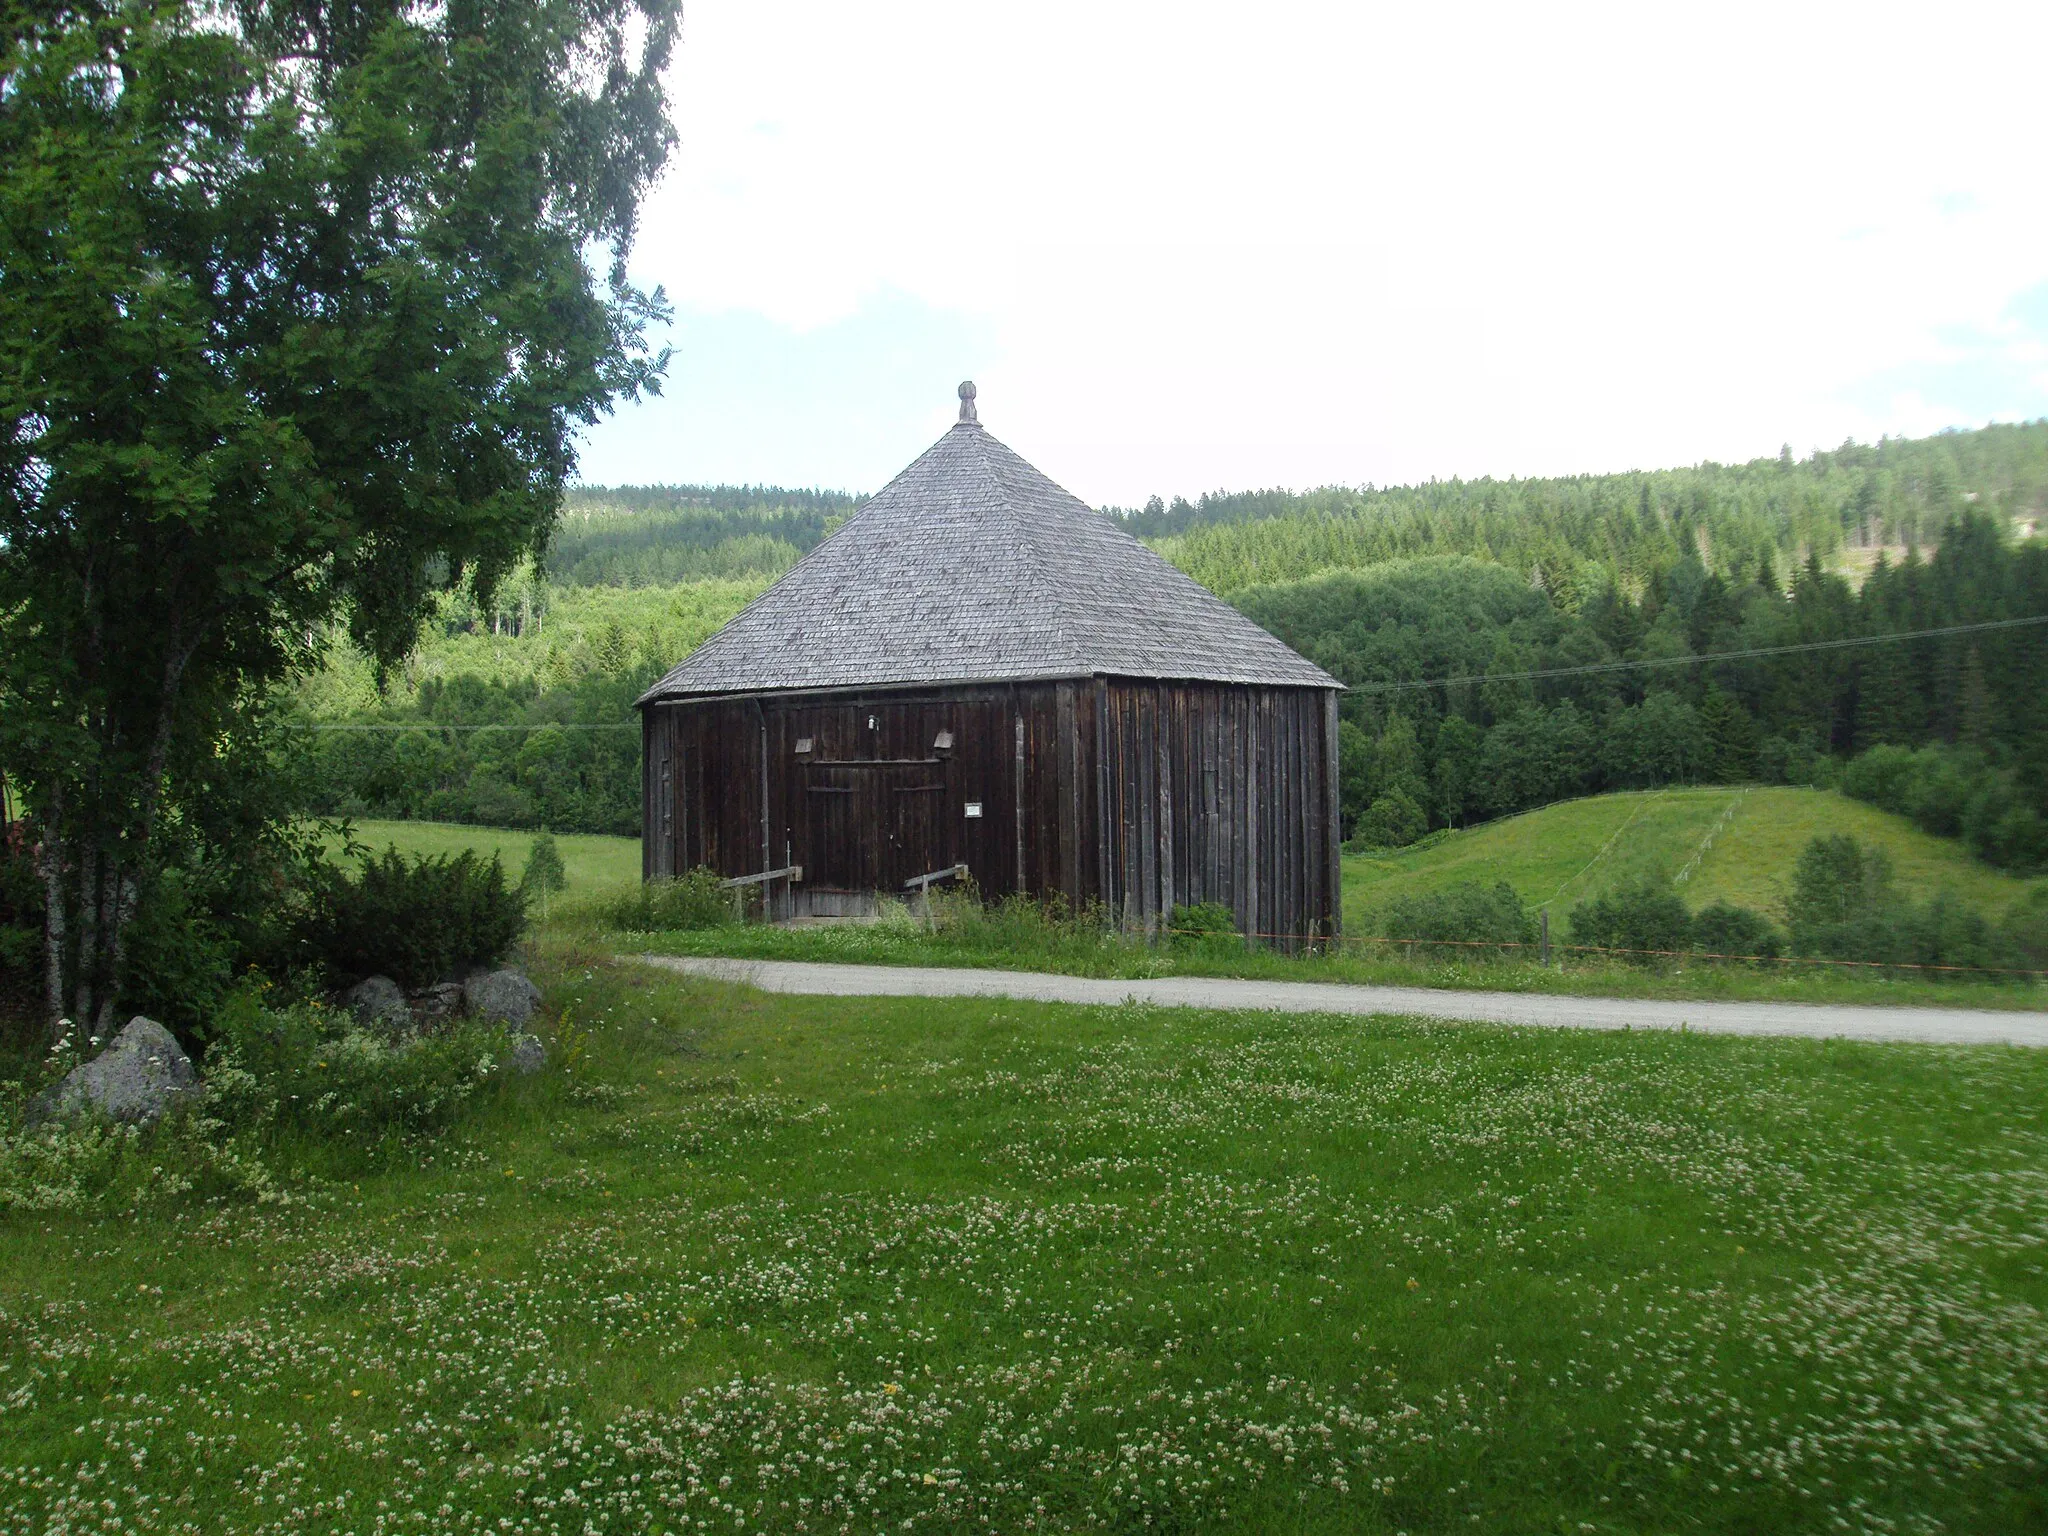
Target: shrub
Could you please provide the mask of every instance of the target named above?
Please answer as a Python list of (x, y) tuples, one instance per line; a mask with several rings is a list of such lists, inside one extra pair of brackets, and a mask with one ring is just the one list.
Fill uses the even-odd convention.
[(394, 1043), (360, 1029), (348, 1011), (311, 1003), (271, 1009), (245, 989), (221, 1011), (205, 1063), (209, 1092), (217, 1113), (240, 1129), (281, 1128), (370, 1146), (383, 1139), (432, 1131), (449, 1124), (494, 1074), (510, 1040), (504, 1029), (475, 1019), (451, 1020), (437, 1031)]
[(1916, 754), (1912, 749), (1889, 745), (1872, 748), (1849, 761), (1842, 772), (1841, 785), (1843, 793), (1901, 815), (1909, 814), (1911, 784), (1916, 776)]
[(202, 1036), (211, 1017), (229, 996), (240, 950), (225, 924), (210, 912), (192, 872), (174, 868), (158, 872), (148, 883), (129, 930), (122, 993), (125, 1003), (165, 1024), (188, 1043)]
[(1803, 953), (1818, 953), (1816, 935), (1825, 928), (1855, 920), (1893, 901), (1892, 876), (1888, 858), (1881, 848), (1866, 848), (1851, 836), (1836, 834), (1811, 838), (1795, 865), (1786, 914), (1795, 949)]
[(119, 1125), (96, 1119), (57, 1119), (29, 1129), (25, 1115), (35, 1096), (80, 1063), (77, 1035), (68, 1033), (22, 1081), (0, 1083), (0, 1211), (129, 1213), (169, 1204), (188, 1196), (202, 1199), (253, 1198), (267, 1202), (283, 1199), (264, 1163), (219, 1113), (210, 1081), (200, 1102), (180, 1101), (154, 1125)]
[(1169, 938), (1177, 947), (1188, 948), (1239, 944), (1241, 939), (1234, 911), (1223, 903), (1208, 902), (1173, 906), (1167, 924)]
[(1377, 797), (1359, 819), (1355, 841), (1364, 848), (1388, 848), (1403, 847), (1415, 841), (1427, 831), (1427, 818), (1421, 807), (1405, 789), (1397, 787)]
[(227, 1134), (227, 1125), (202, 1109), (176, 1109), (153, 1126), (119, 1125), (94, 1121), (48, 1123), (28, 1131), (17, 1122), (0, 1131), (0, 1211), (125, 1213), (168, 1204), (187, 1196), (203, 1199), (252, 1198), (269, 1203), (282, 1198), (268, 1169), (253, 1151)]
[(1693, 921), (1683, 902), (1663, 879), (1645, 874), (1575, 906), (1568, 920), (1574, 945), (1627, 952), (1625, 958), (1637, 965), (1659, 965), (1691, 946)]
[(600, 904), (600, 918), (615, 929), (628, 932), (656, 932), (714, 928), (734, 920), (734, 902), (730, 893), (720, 888), (720, 878), (715, 871), (700, 867), (676, 878), (647, 881)]
[(2048, 969), (2048, 888), (2036, 887), (2009, 910), (2002, 926), (2004, 939), (2017, 965), (2028, 968)]
[(566, 870), (553, 836), (544, 830), (533, 840), (519, 888), (529, 907), (538, 901), (545, 912), (549, 899), (567, 887)]
[(1775, 961), (1783, 952), (1783, 939), (1777, 929), (1759, 912), (1718, 900), (1696, 912), (1691, 919), (1691, 947), (1700, 957), (1755, 958), (1761, 962)]
[(2025, 871), (2048, 865), (2048, 825), (2012, 770), (1996, 767), (1982, 751), (1971, 747), (1931, 745), (1915, 750), (1892, 746), (1877, 746), (1855, 758), (1842, 772), (1841, 787), (1845, 793), (1911, 819), (1922, 829), (1941, 836), (1961, 837), (1974, 855), (1994, 865)]
[(516, 943), (526, 924), (524, 896), (508, 888), (499, 860), (481, 861), (472, 852), (407, 861), (392, 847), (380, 858), (366, 858), (354, 879), (330, 869), (319, 882), (300, 932), (307, 954), (337, 978), (384, 974), (412, 989), (497, 961)]
[(1797, 954), (1883, 965), (1930, 967), (1934, 976), (1957, 970), (2010, 968), (2024, 964), (2024, 918), (1999, 932), (1977, 911), (1945, 891), (1921, 905), (1897, 892), (1888, 859), (1881, 849), (1862, 845), (1848, 835), (1814, 837), (1797, 861), (1786, 911), (1792, 946)]
[(1471, 881), (1461, 881), (1429, 893), (1397, 900), (1382, 911), (1377, 927), (1384, 936), (1408, 946), (1409, 953), (1444, 954), (1455, 952), (1474, 959), (1513, 958), (1515, 952), (1505, 946), (1528, 945), (1536, 940), (1536, 921), (1511, 886), (1502, 881), (1489, 889)]

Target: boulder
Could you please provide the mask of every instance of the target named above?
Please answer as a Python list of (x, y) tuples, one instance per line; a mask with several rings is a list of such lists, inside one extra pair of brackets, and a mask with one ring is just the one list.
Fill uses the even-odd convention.
[(176, 1099), (199, 1091), (198, 1077), (189, 1059), (167, 1028), (140, 1014), (129, 1022), (98, 1057), (79, 1067), (39, 1097), (29, 1111), (32, 1122), (97, 1114), (121, 1123), (149, 1123), (159, 1119)]
[(523, 1031), (538, 1009), (541, 999), (540, 991), (530, 980), (518, 971), (506, 969), (473, 975), (464, 983), (463, 994), (467, 1010), (476, 1017), (505, 1024), (516, 1031)]
[(365, 1029), (380, 1029), (386, 1032), (398, 1032), (411, 1028), (412, 1014), (404, 993), (394, 981), (384, 976), (371, 976), (352, 987), (343, 995), (342, 1002)]
[(509, 1066), (521, 1075), (532, 1075), (542, 1070), (546, 1062), (545, 1046), (539, 1038), (531, 1034), (520, 1034), (515, 1038), (509, 1058)]
[(465, 989), (461, 983), (443, 982), (434, 985), (415, 995), (412, 1001), (413, 1014), (424, 1024), (438, 1024), (459, 1015), (465, 1007)]

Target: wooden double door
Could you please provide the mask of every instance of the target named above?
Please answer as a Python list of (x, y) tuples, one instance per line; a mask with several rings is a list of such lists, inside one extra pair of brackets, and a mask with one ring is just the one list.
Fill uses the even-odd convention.
[(824, 890), (871, 891), (902, 895), (906, 881), (954, 864), (952, 798), (946, 759), (821, 761), (805, 765), (806, 845), (801, 858), (807, 885)]

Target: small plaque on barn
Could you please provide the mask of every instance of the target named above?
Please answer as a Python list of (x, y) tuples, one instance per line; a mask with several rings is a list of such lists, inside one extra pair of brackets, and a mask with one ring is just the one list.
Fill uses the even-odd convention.
[(977, 819), (982, 817), (982, 802), (971, 801), (965, 803), (965, 817)]

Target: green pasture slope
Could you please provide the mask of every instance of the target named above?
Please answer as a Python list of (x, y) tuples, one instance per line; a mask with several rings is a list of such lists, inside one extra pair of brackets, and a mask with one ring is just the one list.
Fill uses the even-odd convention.
[(535, 1533), (990, 1531), (1524, 1532), (2039, 1531), (2048, 1528), (2047, 1052), (1563, 1031), (958, 1000), (774, 998), (643, 972), (580, 949), (539, 955), (555, 1068), (503, 1084), (458, 1131), (375, 1158), (318, 1150), (291, 1201), (125, 1218), (0, 1216), (0, 1531)]
[[(393, 845), (405, 854), (429, 856), (452, 855), (472, 849), (484, 857), (499, 856), (509, 880), (516, 883), (524, 872), (535, 832), (435, 822), (363, 820), (351, 825), (356, 841), (379, 853)], [(641, 876), (641, 849), (639, 839), (575, 834), (557, 834), (555, 838), (568, 881), (566, 896), (579, 896), (638, 882)]]
[(1723, 899), (1775, 915), (1798, 854), (1815, 835), (1847, 833), (1888, 852), (1903, 891), (1919, 899), (1946, 888), (1995, 919), (2034, 885), (1971, 859), (1958, 843), (1926, 834), (1904, 819), (1831, 791), (1784, 787), (1690, 787), (1604, 795), (1566, 802), (1448, 835), (1418, 851), (1346, 857), (1344, 883), (1347, 932), (1362, 933), (1372, 914), (1397, 897), (1430, 891), (1457, 881), (1507, 882), (1532, 906), (1550, 905), (1554, 920), (1565, 917), (1574, 903), (1637, 874), (1656, 871), (1684, 879), (1679, 889), (1692, 907)]

